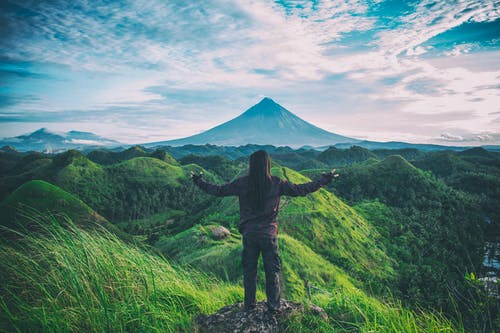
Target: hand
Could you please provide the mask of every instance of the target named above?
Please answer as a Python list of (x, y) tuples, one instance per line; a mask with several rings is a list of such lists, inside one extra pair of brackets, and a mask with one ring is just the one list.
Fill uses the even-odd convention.
[(330, 174), (332, 177), (332, 179), (336, 178), (340, 176), (337, 172), (336, 174), (336, 169), (332, 169), (330, 173)]
[(191, 171), (190, 176), (192, 180), (196, 182), (198, 180), (202, 178), (203, 174), (204, 173), (200, 171), (199, 174), (195, 174), (195, 172)]
[(322, 173), (322, 180), (324, 184), (326, 184), (330, 183), (333, 179), (338, 177), (340, 175), (336, 173), (336, 169), (332, 169), (329, 173)]

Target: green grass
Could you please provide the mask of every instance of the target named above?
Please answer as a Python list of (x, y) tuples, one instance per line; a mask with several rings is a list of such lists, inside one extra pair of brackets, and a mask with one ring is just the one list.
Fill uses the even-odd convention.
[[(125, 243), (104, 229), (84, 230), (66, 220), (64, 229), (54, 217), (37, 221), (44, 230), (43, 236), (39, 234), (19, 234), (20, 238), (14, 243), (4, 240), (0, 241), (0, 269), (2, 273), (2, 283), (0, 287), (0, 331), (40, 332), (193, 332), (193, 318), (202, 313), (211, 313), (222, 307), (242, 300), (242, 288), (237, 285), (225, 282), (193, 269), (170, 264), (167, 260)], [(406, 310), (398, 303), (386, 304), (368, 296), (345, 281), (339, 281), (324, 293), (313, 292), (313, 302), (325, 308), (330, 318), (327, 322), (310, 313), (295, 316), (288, 321), (288, 332), (463, 332), (441, 316), (427, 313), (417, 313)], [(285, 258), (290, 263), (299, 260), (300, 254), (290, 254), (291, 246), (309, 256), (308, 250), (302, 247), (291, 238), (283, 236), (280, 243)], [(332, 267), (318, 258), (314, 261), (304, 262), (302, 267), (296, 271), (297, 276), (317, 269), (325, 263), (327, 271)]]
[(466, 332), (461, 325), (456, 325), (439, 313), (432, 313), (421, 311), (416, 312), (405, 309), (399, 302), (395, 301), (380, 303), (361, 293), (341, 289), (337, 289), (328, 295), (320, 294), (313, 296), (312, 301), (323, 308), (330, 318), (326, 321), (308, 311), (302, 316), (297, 316), (290, 318), (287, 323), (289, 332), (318, 333), (340, 332), (344, 333), (357, 332), (400, 333), (437, 333), (454, 332), (461, 333)]
[(166, 260), (124, 243), (106, 230), (85, 231), (71, 224), (63, 229), (54, 218), (48, 218), (38, 223), (46, 230), (44, 237), (27, 234), (15, 244), (2, 242), (0, 248), (0, 270), (2, 274), (2, 283), (0, 289), (0, 331), (47, 332), (65, 332), (69, 331), (88, 332), (189, 332), (192, 328), (192, 317), (200, 313), (211, 313), (226, 304), (234, 303), (242, 299), (242, 291), (240, 287), (221, 282), (202, 273), (170, 265)]
[(115, 234), (124, 240), (130, 241), (131, 237), (127, 234), (123, 232), (91, 208), (84, 202), (72, 194), (65, 191), (57, 186), (42, 180), (32, 180), (22, 185), (4, 200), (0, 204), (0, 215), (2, 219), (1, 225), (18, 229), (20, 228), (32, 230), (37, 227), (33, 225), (33, 216), (46, 216), (47, 214), (64, 218), (68, 218), (81, 226), (92, 228), (96, 226), (102, 226)]
[(33, 180), (24, 184), (17, 189), (3, 201), (0, 204), (0, 211), (4, 219), (11, 221), (20, 217), (16, 216), (19, 205), (32, 207), (44, 213), (55, 213), (63, 209), (67, 215), (76, 221), (82, 221), (94, 217), (94, 221), (100, 218), (85, 203), (69, 193), (56, 186), (44, 181), (38, 180)]
[(127, 181), (140, 183), (149, 182), (159, 182), (166, 185), (179, 186), (178, 179), (183, 178), (184, 174), (182, 168), (151, 157), (137, 157), (132, 159), (110, 166), (111, 172), (121, 176), (126, 177)]

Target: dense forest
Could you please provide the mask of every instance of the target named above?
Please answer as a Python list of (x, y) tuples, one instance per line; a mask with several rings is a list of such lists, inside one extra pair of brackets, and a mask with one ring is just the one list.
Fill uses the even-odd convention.
[[(237, 232), (238, 214), (237, 198), (212, 198), (195, 187), (189, 178), (190, 171), (203, 171), (206, 180), (216, 183), (227, 182), (247, 172), (248, 154), (264, 147), (271, 155), (274, 174), (299, 184), (320, 177), (321, 173), (336, 167), (341, 176), (321, 191), (305, 198), (283, 198), (279, 219), (285, 283), (284, 290), (286, 298), (302, 300), (307, 297), (303, 284), (307, 281), (323, 291), (356, 290), (382, 301), (399, 302), (406, 308), (417, 312), (438, 313), (467, 331), (491, 332), (500, 325), (498, 283), (492, 284), (500, 272), (500, 154), (477, 148), (461, 151), (422, 152), (416, 149), (372, 150), (354, 146), (348, 149), (328, 148), (321, 152), (313, 149), (249, 145), (236, 148), (205, 145), (150, 149), (135, 147), (120, 151), (98, 150), (83, 152), (72, 150), (60, 154), (24, 153), (5, 148), (0, 151), (0, 212), (4, 218), (3, 224), (11, 227), (26, 220), (26, 206), (39, 214), (63, 212), (76, 222), (92, 220), (102, 224), (121, 239), (162, 255), (172, 262), (202, 271), (230, 284), (240, 283), (239, 263), (240, 237)], [(223, 241), (212, 238), (211, 230), (222, 225), (230, 231), (230, 236)]]

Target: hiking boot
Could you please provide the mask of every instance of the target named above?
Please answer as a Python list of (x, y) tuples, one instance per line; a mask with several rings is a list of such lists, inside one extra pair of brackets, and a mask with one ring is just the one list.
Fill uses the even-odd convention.
[(248, 306), (244, 305), (243, 307), (243, 311), (246, 312), (250, 312), (255, 310), (256, 306), (257, 305), (252, 305)]
[(276, 316), (281, 314), (282, 312), (283, 311), (279, 308), (268, 308), (268, 310), (266, 312), (267, 315), (272, 316)]

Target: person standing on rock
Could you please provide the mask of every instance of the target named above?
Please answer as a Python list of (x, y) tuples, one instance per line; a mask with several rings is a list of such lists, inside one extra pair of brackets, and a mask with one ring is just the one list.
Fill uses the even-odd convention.
[(329, 173), (323, 173), (321, 179), (303, 184), (294, 184), (270, 174), (271, 159), (265, 150), (259, 150), (252, 154), (249, 161), (249, 174), (224, 185), (217, 185), (206, 182), (202, 179), (202, 173), (196, 174), (192, 172), (191, 177), (196, 185), (206, 192), (216, 196), (239, 196), (240, 219), (238, 228), (243, 237), (242, 266), (243, 264), (245, 298), (244, 305), (246, 312), (256, 307), (256, 282), (258, 258), (261, 252), (263, 258), (266, 280), (266, 288), (267, 304), (269, 312), (277, 312), (280, 307), (280, 286), (279, 279), (281, 268), (281, 261), (278, 251), (277, 232), (278, 234), (277, 217), (279, 209), (280, 196), (304, 196), (317, 190), (330, 182), (337, 176), (334, 169)]

